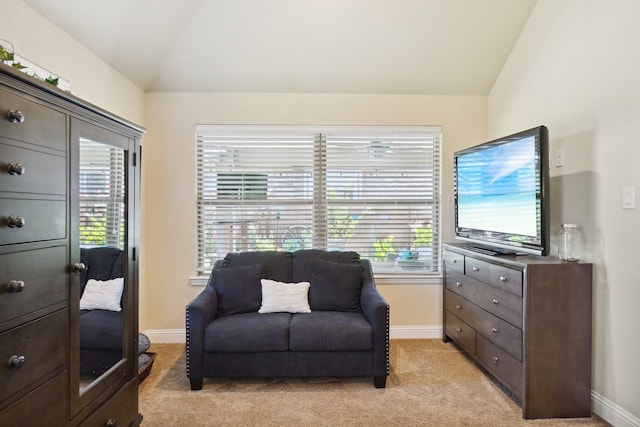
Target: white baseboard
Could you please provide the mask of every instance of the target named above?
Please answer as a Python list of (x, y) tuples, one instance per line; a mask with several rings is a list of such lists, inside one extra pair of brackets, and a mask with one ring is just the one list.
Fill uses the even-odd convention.
[[(598, 393), (592, 390), (591, 395), (592, 407), (593, 412), (607, 422), (616, 427), (640, 427), (640, 419)], [(404, 325), (390, 328), (390, 339), (442, 339), (442, 325)], [(152, 343), (186, 343), (186, 333), (184, 329), (157, 329), (143, 331), (149, 338)]]
[[(404, 325), (402, 326), (390, 327), (390, 339), (438, 339), (442, 338), (442, 325), (431, 326), (427, 325)], [(144, 334), (147, 335), (152, 343), (186, 343), (186, 333), (184, 329), (156, 329), (143, 331)]]
[(616, 427), (640, 427), (640, 419), (598, 393), (592, 390), (591, 393), (592, 407), (592, 411), (597, 415), (610, 424)]
[(442, 325), (436, 325), (432, 326), (428, 325), (404, 325), (400, 326), (390, 327), (390, 339), (442, 339), (443, 331)]
[(162, 344), (173, 343), (186, 343), (186, 333), (185, 329), (155, 329), (153, 330), (149, 330), (141, 331), (150, 339), (151, 343), (158, 343)]

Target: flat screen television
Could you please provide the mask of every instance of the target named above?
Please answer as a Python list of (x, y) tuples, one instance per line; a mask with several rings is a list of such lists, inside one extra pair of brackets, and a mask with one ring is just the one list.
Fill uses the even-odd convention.
[(492, 254), (515, 253), (549, 255), (549, 202), (548, 131), (545, 126), (540, 126), (469, 148), (454, 153), (455, 233), (456, 238), (470, 243), (469, 248)]

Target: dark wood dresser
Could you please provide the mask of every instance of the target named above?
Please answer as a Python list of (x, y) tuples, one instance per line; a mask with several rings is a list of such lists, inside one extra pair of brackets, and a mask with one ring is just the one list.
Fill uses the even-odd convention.
[(469, 250), (465, 245), (445, 244), (443, 253), (444, 271), (444, 341), (452, 340), (487, 372), (495, 378), (521, 401), (523, 417), (528, 419), (539, 418), (589, 417), (591, 413), (590, 395), (591, 385), (592, 265), (587, 263), (564, 263), (553, 257), (486, 255)]
[[(137, 258), (139, 171), (138, 163), (139, 141), (144, 129), (0, 63), (0, 426), (123, 426), (140, 424), (142, 418), (137, 409), (137, 311), (138, 299)], [(81, 275), (88, 268), (80, 261), (80, 248), (88, 243), (83, 235), (87, 221), (100, 222), (86, 208), (90, 202), (97, 212), (101, 202), (86, 190), (87, 185), (82, 183), (92, 167), (87, 160), (82, 168), (80, 159), (89, 143), (105, 148), (94, 152), (120, 153), (121, 163), (110, 170), (119, 171), (122, 191), (118, 238), (100, 242), (94, 238), (94, 245), (121, 247), (124, 255), (122, 274), (125, 283), (122, 295), (122, 351), (111, 367), (93, 375), (80, 374), (80, 315)], [(104, 168), (95, 172), (104, 178), (96, 194), (113, 186), (113, 179), (104, 175)]]

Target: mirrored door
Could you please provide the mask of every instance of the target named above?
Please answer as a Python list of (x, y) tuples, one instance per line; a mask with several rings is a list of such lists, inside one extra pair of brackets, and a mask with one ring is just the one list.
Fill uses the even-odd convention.
[(128, 378), (134, 366), (134, 354), (131, 342), (133, 325), (137, 320), (133, 314), (133, 289), (136, 285), (130, 280), (133, 263), (131, 239), (132, 232), (132, 192), (129, 188), (131, 170), (132, 142), (129, 138), (73, 118), (71, 125), (71, 207), (71, 284), (70, 288), (71, 342), (70, 368), (72, 396), (71, 405), (72, 415), (78, 413), (86, 405), (107, 391), (109, 387)]

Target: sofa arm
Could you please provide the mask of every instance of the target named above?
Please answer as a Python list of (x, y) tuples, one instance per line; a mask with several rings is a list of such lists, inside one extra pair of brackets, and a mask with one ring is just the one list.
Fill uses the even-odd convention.
[[(194, 379), (200, 379), (200, 389), (204, 370), (204, 333), (207, 325), (215, 319), (215, 315), (217, 308), (217, 294), (213, 286), (208, 285), (203, 291), (186, 306), (186, 361), (187, 377)], [(194, 384), (192, 379), (192, 390)]]
[(386, 377), (389, 373), (389, 305), (379, 292), (374, 282), (370, 263), (367, 259), (360, 260), (364, 270), (364, 280), (362, 289), (360, 302), (363, 315), (373, 328), (374, 351), (373, 362), (373, 375), (379, 377)]

